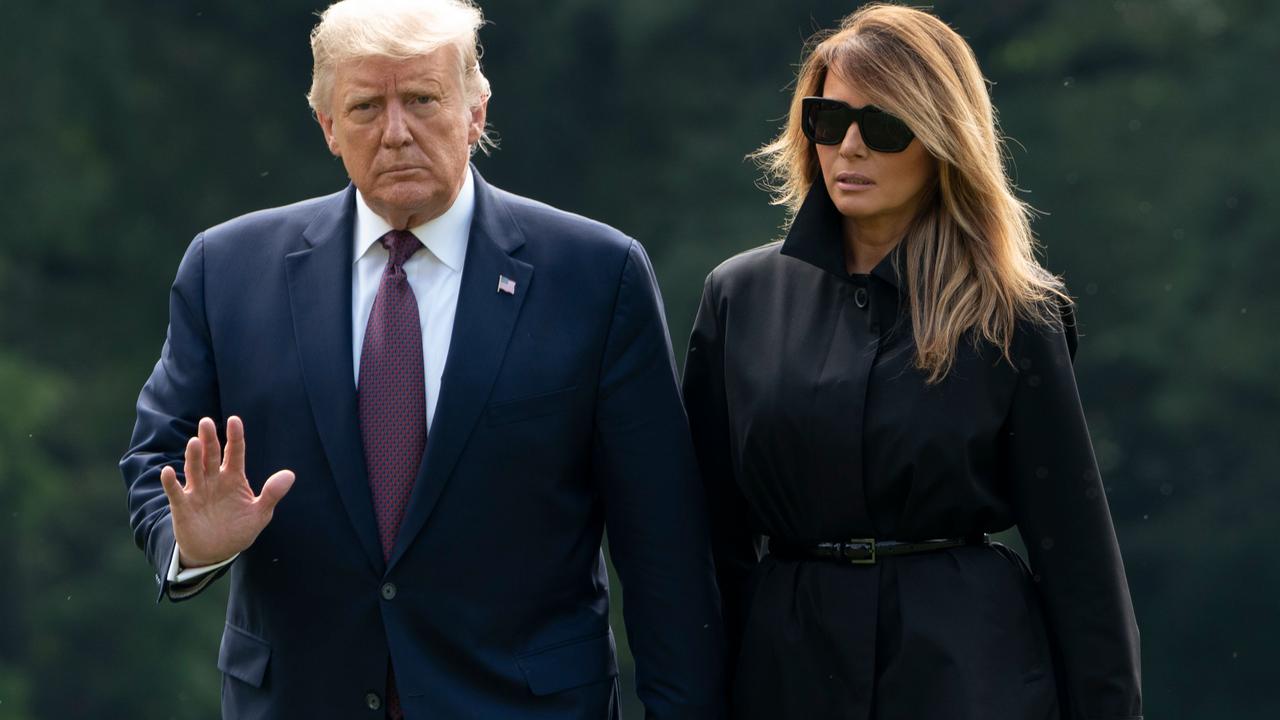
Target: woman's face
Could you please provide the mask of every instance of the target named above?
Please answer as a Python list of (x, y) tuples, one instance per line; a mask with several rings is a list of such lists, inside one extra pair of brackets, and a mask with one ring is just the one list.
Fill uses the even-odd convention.
[[(918, 139), (913, 139), (903, 152), (887, 153), (871, 150), (863, 141), (858, 124), (854, 122), (849, 128), (842, 143), (838, 145), (815, 145), (825, 184), (832, 201), (841, 214), (856, 225), (872, 224), (904, 229), (915, 214), (925, 190), (935, 174), (935, 162)], [(856, 108), (869, 104), (868, 99), (834, 73), (828, 72), (822, 91), (822, 96), (843, 101)]]

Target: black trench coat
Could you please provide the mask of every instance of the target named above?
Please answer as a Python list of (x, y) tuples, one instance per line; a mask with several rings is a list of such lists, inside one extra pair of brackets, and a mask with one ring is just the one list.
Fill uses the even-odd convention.
[[(1139, 638), (1120, 554), (1072, 372), (1076, 333), (1069, 310), (1062, 329), (1022, 324), (1011, 348), (1016, 370), (992, 347), (963, 342), (950, 375), (933, 387), (913, 365), (914, 348), (895, 250), (868, 275), (849, 275), (845, 269), (838, 212), (818, 182), (784, 240), (731, 258), (709, 275), (691, 339), (683, 382), (687, 408), (710, 502), (714, 548), (733, 656), (733, 706), (736, 719), (1039, 720), (1049, 718), (1116, 720), (1141, 717)], [(904, 541), (1001, 532), (1016, 524), (1027, 544), (1031, 568), (1005, 547), (975, 545), (854, 565), (760, 555), (766, 538), (791, 543), (873, 538)]]

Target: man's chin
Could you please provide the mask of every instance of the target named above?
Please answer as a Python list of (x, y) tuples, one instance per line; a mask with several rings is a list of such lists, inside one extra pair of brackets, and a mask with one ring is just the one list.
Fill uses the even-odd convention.
[(395, 219), (413, 216), (415, 220), (420, 217), (426, 217), (419, 224), (440, 214), (447, 208), (449, 198), (445, 192), (432, 192), (429, 188), (416, 184), (411, 187), (376, 188), (373, 192), (362, 192), (365, 201), (374, 212), (396, 225)]

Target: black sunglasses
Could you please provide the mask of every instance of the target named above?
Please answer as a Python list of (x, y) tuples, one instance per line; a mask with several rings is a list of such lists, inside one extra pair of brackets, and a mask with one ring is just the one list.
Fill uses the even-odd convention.
[(856, 108), (842, 101), (823, 97), (804, 97), (802, 101), (802, 126), (806, 137), (814, 143), (826, 145), (841, 145), (851, 125), (856, 122), (864, 142), (871, 150), (888, 153), (904, 152), (915, 136), (904, 121), (872, 105)]

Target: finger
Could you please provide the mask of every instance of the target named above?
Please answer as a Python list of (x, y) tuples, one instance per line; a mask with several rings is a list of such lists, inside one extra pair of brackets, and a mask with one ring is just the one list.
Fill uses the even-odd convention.
[(181, 502), (183, 498), (184, 491), (178, 481), (176, 471), (170, 466), (166, 466), (162, 468), (160, 475), (160, 480), (162, 487), (171, 507)]
[(203, 464), (202, 460), (203, 454), (201, 442), (197, 436), (189, 439), (185, 449), (184, 470), (186, 488), (191, 491), (196, 490), (204, 479)]
[(270, 476), (264, 484), (257, 500), (262, 506), (262, 510), (267, 513), (272, 512), (277, 504), (292, 487), (296, 478), (294, 473), (289, 470), (281, 470)]
[(225, 452), (225, 461), (223, 467), (225, 471), (241, 474), (244, 472), (245, 450), (244, 430), (242, 420), (237, 416), (232, 416), (228, 418), (226, 427), (227, 441)]
[(217, 475), (221, 465), (221, 447), (218, 439), (216, 426), (212, 419), (206, 417), (201, 419), (198, 426), (198, 436), (201, 441), (203, 449), (203, 469), (207, 476)]

